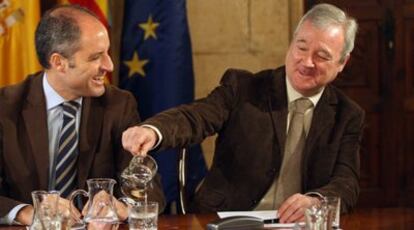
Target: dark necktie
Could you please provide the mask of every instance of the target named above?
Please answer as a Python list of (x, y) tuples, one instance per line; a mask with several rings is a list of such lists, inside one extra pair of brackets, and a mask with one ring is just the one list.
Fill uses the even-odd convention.
[(77, 175), (76, 165), (78, 153), (78, 137), (76, 129), (76, 113), (79, 106), (78, 102), (72, 101), (62, 103), (63, 113), (63, 122), (59, 141), (58, 154), (57, 154), (55, 171), (56, 175), (55, 185), (55, 189), (61, 192), (61, 196), (66, 198), (76, 187), (76, 173)]

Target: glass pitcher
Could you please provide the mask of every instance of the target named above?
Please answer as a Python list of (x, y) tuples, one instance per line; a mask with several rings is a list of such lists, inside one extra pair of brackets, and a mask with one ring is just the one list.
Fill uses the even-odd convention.
[(123, 171), (120, 177), (121, 185), (121, 191), (126, 197), (120, 198), (125, 202), (133, 206), (137, 202), (147, 202), (147, 188), (153, 178), (157, 172), (158, 166), (154, 158), (148, 155), (144, 157), (137, 156), (133, 157), (128, 166)]
[(88, 191), (87, 193), (85, 190), (80, 189), (73, 191), (70, 196), (70, 200), (72, 204), (75, 197), (80, 194), (88, 198), (88, 202), (87, 202), (83, 220), (79, 223), (75, 223), (75, 224), (72, 228), (103, 229), (118, 229), (118, 224), (119, 220), (117, 214), (114, 202), (113, 193), (113, 188), (117, 181), (109, 178), (96, 178), (94, 179), (87, 179)]
[(29, 228), (31, 230), (50, 230), (48, 229), (55, 230), (64, 229), (61, 222), (61, 218), (59, 214), (58, 205), (60, 195), (58, 191), (49, 191), (51, 192), (40, 190), (36, 190), (31, 193), (34, 207), (34, 212), (32, 224)]

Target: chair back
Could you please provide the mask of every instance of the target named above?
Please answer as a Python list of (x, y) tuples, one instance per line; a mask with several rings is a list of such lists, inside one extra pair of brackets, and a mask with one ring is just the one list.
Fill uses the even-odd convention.
[(185, 148), (181, 148), (179, 152), (178, 172), (179, 186), (179, 206), (178, 211), (182, 214), (186, 214), (187, 212), (187, 208), (188, 198), (186, 193), (186, 189), (187, 177), (186, 179), (188, 165), (187, 167), (187, 149)]

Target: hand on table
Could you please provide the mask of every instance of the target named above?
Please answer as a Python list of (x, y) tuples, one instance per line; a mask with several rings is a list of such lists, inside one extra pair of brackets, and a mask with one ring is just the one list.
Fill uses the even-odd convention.
[(34, 213), (34, 209), (32, 205), (28, 205), (19, 210), (19, 211), (16, 215), (16, 216), (15, 220), (21, 224), (24, 225), (28, 225), (28, 226), (32, 224), (33, 217)]
[[(75, 221), (79, 220), (80, 216), (81, 216), (78, 210), (71, 204), (69, 200), (63, 198), (59, 198), (58, 204), (58, 208), (59, 214), (69, 221)], [(15, 220), (21, 224), (24, 225), (28, 225), (28, 226), (32, 224), (34, 212), (34, 209), (32, 205), (30, 205), (23, 207), (17, 214)], [(51, 199), (46, 198), (43, 202), (53, 202), (57, 201), (55, 199), (51, 197)], [(72, 213), (70, 207), (70, 206), (72, 206)]]
[(113, 203), (116, 210), (116, 214), (119, 220), (122, 221), (126, 220), (128, 217), (128, 207), (124, 203), (119, 201), (114, 197), (109, 194), (103, 190), (99, 192), (93, 197), (93, 199), (92, 204), (89, 204), (90, 201), (87, 202), (84, 207), (82, 211), (82, 213), (84, 216), (88, 214), (95, 216), (107, 216), (109, 212), (115, 211), (109, 208), (110, 199), (112, 199), (112, 203)]
[(308, 196), (302, 194), (296, 193), (288, 198), (285, 202), (283, 202), (278, 211), (279, 217), (279, 222), (282, 223), (289, 223), (303, 221), (305, 220), (304, 215), (305, 210), (309, 207), (315, 204), (319, 203), (319, 199), (314, 197)]
[(63, 217), (69, 221), (69, 223), (78, 222), (80, 221), (81, 215), (80, 213), (70, 200), (62, 198), (59, 198), (58, 204), (58, 208), (59, 212)]

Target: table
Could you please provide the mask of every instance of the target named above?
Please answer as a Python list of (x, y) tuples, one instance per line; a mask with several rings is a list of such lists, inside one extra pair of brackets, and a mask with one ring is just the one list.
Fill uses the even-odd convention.
[[(374, 208), (372, 209), (359, 209), (354, 212), (353, 213), (341, 216), (341, 225), (342, 229), (347, 230), (405, 230), (414, 229), (414, 208)], [(174, 229), (191, 230), (204, 229), (209, 222), (218, 218), (216, 214), (192, 214), (188, 215), (165, 215), (159, 217), (158, 228), (160, 230), (176, 230)], [(24, 227), (12, 226), (0, 226), (0, 230), (24, 230)], [(118, 230), (127, 230), (128, 226), (123, 224)]]
[[(409, 230), (414, 229), (414, 208), (376, 208), (372, 209), (359, 209), (350, 214), (344, 215), (341, 216), (341, 228), (345, 230)], [(159, 224), (159, 230), (168, 229), (205, 229), (206, 224), (215, 219), (218, 218), (215, 214), (201, 215), (171, 216), (166, 216), (160, 217)]]
[(414, 229), (414, 208), (375, 208), (373, 209), (357, 209), (354, 213), (346, 215), (341, 216), (341, 227), (346, 230), (363, 230), (361, 229), (370, 230), (378, 229), (381, 230), (409, 230)]

